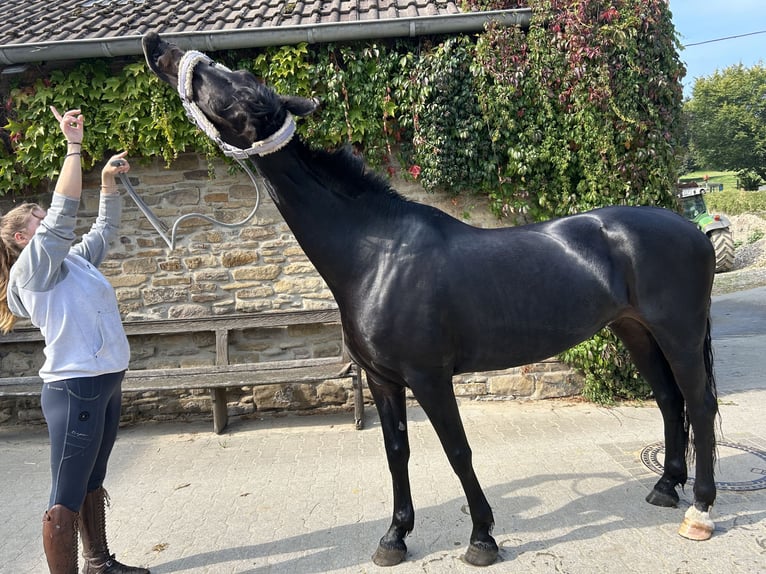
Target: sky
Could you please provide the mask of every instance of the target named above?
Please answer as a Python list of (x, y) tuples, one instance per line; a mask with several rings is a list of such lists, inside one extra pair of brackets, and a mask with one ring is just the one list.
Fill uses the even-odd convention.
[[(740, 63), (746, 67), (751, 67), (759, 63), (766, 66), (766, 0), (668, 0), (674, 25), (682, 45), (686, 46), (679, 54), (688, 71), (683, 81), (685, 97), (691, 97), (695, 78), (711, 76), (715, 71)], [(751, 34), (752, 35), (712, 42), (708, 41)], [(699, 45), (692, 45), (700, 42), (707, 42)]]

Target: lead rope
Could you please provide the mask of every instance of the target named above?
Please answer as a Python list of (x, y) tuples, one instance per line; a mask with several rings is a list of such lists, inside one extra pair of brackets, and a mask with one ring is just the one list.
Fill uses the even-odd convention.
[(156, 215), (137, 193), (133, 187), (126, 173), (118, 173), (121, 182), (136, 205), (159, 234), (171, 250), (175, 249), (178, 227), (182, 222), (192, 219), (201, 219), (218, 226), (232, 229), (244, 226), (255, 216), (260, 204), (260, 190), (255, 175), (244, 162), (237, 160), (240, 165), (250, 178), (255, 188), (256, 194), (255, 206), (245, 219), (235, 223), (230, 223), (217, 220), (210, 216), (200, 213), (188, 213), (177, 218), (170, 227), (163, 221), (159, 219)]

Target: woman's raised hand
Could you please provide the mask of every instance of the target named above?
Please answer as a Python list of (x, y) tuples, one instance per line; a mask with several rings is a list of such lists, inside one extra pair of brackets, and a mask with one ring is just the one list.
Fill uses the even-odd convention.
[(80, 109), (68, 110), (62, 116), (54, 106), (50, 106), (51, 111), (59, 123), (62, 132), (66, 138), (67, 143), (73, 143), (77, 144), (82, 143), (83, 137), (83, 127), (84, 119)]

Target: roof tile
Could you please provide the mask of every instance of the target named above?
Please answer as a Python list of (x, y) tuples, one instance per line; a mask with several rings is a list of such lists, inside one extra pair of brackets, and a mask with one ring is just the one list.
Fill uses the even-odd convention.
[(410, 17), (445, 15), (461, 12), (455, 0), (191, 0), (59, 0), (3, 0), (3, 17), (0, 23), (0, 46), (92, 39), (116, 38), (141, 34), (151, 30), (161, 33), (197, 32), (315, 24)]

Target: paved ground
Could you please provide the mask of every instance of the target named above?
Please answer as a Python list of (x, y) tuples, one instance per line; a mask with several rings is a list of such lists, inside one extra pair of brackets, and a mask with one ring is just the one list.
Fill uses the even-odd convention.
[[(479, 572), (461, 561), (471, 529), (463, 494), (422, 411), (413, 406), (409, 415), (412, 456), (410, 465), (417, 526), (408, 539), (408, 561), (391, 569), (377, 568), (369, 559), (390, 520), (391, 490), (379, 426), (370, 407), (366, 430), (354, 431), (348, 415), (234, 421), (225, 435), (211, 434), (210, 423), (141, 425), (121, 431), (106, 484), (114, 503), (107, 516), (114, 551), (127, 562), (145, 564), (155, 573), (223, 574), (300, 573), (410, 573)], [(722, 411), (719, 480), (739, 490), (720, 490), (714, 513), (718, 528), (712, 540), (695, 544), (675, 534), (692, 494), (687, 487), (680, 509), (659, 509), (642, 501), (657, 477), (648, 467), (661, 462), (661, 418), (653, 405), (606, 408), (571, 401), (517, 402), (462, 402), (461, 411), (473, 449), (475, 468), (496, 515), (495, 535), (502, 549), (499, 562), (483, 571), (496, 573), (555, 574), (600, 573), (754, 574), (766, 571), (766, 490), (741, 490), (766, 485), (766, 381), (766, 288), (716, 298), (714, 304), (716, 360)], [(47, 439), (42, 430), (26, 428), (0, 430), (0, 509), (0, 573), (44, 572), (39, 524), (48, 494)]]

